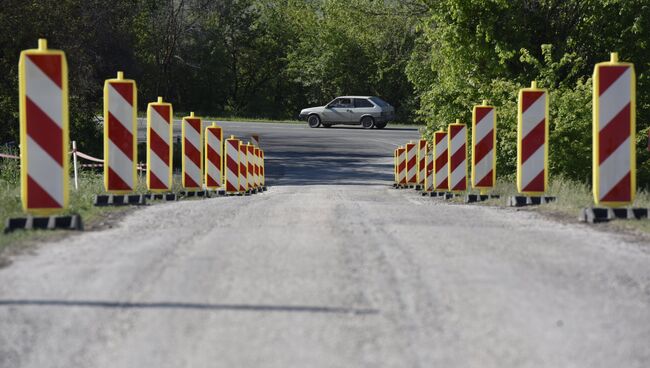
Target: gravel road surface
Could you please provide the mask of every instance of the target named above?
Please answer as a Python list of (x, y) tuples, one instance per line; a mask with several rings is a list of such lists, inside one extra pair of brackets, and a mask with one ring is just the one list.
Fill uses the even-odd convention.
[(650, 245), (626, 236), (606, 233), (588, 226), (556, 223), (536, 214), (485, 207), (447, 204), (409, 192), (390, 189), (393, 147), (419, 134), (410, 128), (365, 131), (354, 128), (311, 129), (293, 125), (225, 123), (227, 134), (245, 135), (258, 131), (267, 154), (270, 191), (261, 195), (200, 200), (154, 205), (131, 213), (114, 228), (81, 234), (38, 247), (34, 252), (15, 257), (11, 265), (0, 270), (0, 367), (303, 367), (499, 367), (640, 367), (650, 367)]

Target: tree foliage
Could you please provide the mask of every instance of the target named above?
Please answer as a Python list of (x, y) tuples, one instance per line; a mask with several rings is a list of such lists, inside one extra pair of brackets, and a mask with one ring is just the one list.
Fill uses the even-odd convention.
[(120, 70), (138, 82), (140, 110), (159, 95), (172, 102), (176, 112), (196, 111), (200, 115), (234, 115), (248, 117), (294, 118), (302, 107), (324, 103), (339, 94), (371, 94), (380, 96), (396, 106), (400, 121), (427, 124), (427, 134), (456, 120), (471, 121), (471, 107), (486, 98), (498, 109), (498, 172), (500, 176), (514, 174), (516, 155), (516, 100), (518, 90), (534, 81), (551, 92), (550, 153), (551, 172), (586, 182), (590, 179), (591, 131), (591, 76), (594, 64), (608, 59), (610, 51), (619, 51), (621, 60), (635, 62), (638, 80), (639, 183), (650, 185), (650, 166), (644, 138), (650, 128), (650, 6), (646, 0), (207, 0), (113, 0), (109, 6), (102, 0), (29, 1), (4, 0), (0, 23), (0, 143), (18, 140), (17, 61), (20, 50), (36, 47), (36, 38), (47, 37), (51, 47), (66, 50), (70, 71), (72, 137), (87, 151), (99, 153), (101, 138), (97, 117), (101, 112), (102, 82)]

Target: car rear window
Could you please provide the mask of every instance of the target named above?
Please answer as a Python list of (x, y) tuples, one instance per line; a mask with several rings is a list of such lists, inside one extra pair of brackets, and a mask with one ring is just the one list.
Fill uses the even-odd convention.
[(387, 107), (390, 105), (381, 99), (377, 97), (370, 97), (370, 100), (376, 104), (381, 107)]
[(370, 108), (375, 106), (371, 103), (371, 102), (366, 99), (359, 99), (355, 98), (354, 101), (354, 107), (357, 108)]

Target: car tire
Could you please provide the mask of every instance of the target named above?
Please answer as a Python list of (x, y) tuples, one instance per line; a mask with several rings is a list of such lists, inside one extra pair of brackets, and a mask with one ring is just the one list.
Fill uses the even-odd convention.
[(374, 120), (373, 118), (369, 116), (366, 116), (361, 119), (361, 124), (364, 129), (370, 129), (375, 125)]
[(321, 125), (321, 121), (319, 116), (315, 114), (313, 114), (308, 117), (308, 124), (310, 128), (317, 128)]
[(322, 126), (325, 128), (331, 128), (332, 124), (328, 123), (322, 123)]
[(387, 125), (387, 123), (385, 122), (381, 123), (377, 123), (375, 124), (375, 128), (380, 129), (382, 129), (386, 127)]

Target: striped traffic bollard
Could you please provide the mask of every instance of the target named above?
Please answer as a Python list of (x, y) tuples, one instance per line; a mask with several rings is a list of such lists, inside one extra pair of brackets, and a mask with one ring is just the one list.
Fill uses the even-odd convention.
[(124, 79), (123, 72), (118, 72), (116, 79), (106, 80), (104, 86), (104, 183), (106, 192), (119, 194), (132, 192), (136, 189), (137, 179), (137, 89), (135, 81)]
[(474, 106), (473, 110), (472, 129), (472, 145), (473, 149), (472, 160), (472, 187), (481, 190), (482, 192), (493, 188), (496, 180), (496, 156), (495, 152), (496, 142), (496, 109), (492, 106), (488, 106), (486, 101), (484, 100), (481, 106)]
[(47, 50), (47, 40), (39, 39), (39, 48), (21, 51), (19, 65), (20, 150), (21, 164), (21, 197), (24, 211), (30, 214), (47, 215), (67, 209), (69, 193), (69, 160), (68, 155), (69, 137), (67, 64), (64, 52), (57, 50)]
[(247, 193), (249, 189), (248, 182), (248, 159), (246, 146), (242, 140), (239, 146), (239, 191), (242, 193)]
[(256, 187), (260, 190), (262, 190), (261, 175), (261, 156), (259, 147), (255, 147), (254, 151), (255, 165), (255, 179)]
[(245, 146), (247, 155), (247, 169), (248, 189), (252, 191), (256, 191), (255, 174), (255, 165), (254, 152), (255, 148), (250, 142)]
[(407, 168), (406, 151), (406, 147), (399, 147), (397, 150), (397, 155), (398, 165), (397, 169), (398, 173), (398, 183), (399, 187), (407, 187)]
[(448, 125), (448, 176), (450, 191), (456, 193), (461, 193), (467, 191), (467, 128), (465, 124), (461, 124), (458, 119), (456, 123)]
[(406, 181), (408, 186), (414, 185), (413, 186), (417, 185), (417, 146), (414, 142), (410, 142), (405, 145), (406, 151)]
[(436, 131), (434, 134), (434, 190), (440, 193), (449, 191), (448, 176), (448, 142), (447, 137), (448, 135), (446, 131)]
[(264, 150), (260, 149), (261, 165), (261, 180), (262, 188), (265, 192), (267, 190), (265, 182), (265, 155)]
[(549, 113), (549, 99), (547, 90), (538, 88), (536, 82), (532, 81), (531, 87), (519, 90), (518, 114), (517, 165), (517, 186), (519, 193), (524, 195), (511, 197), (509, 201), (510, 206), (536, 205), (552, 201), (556, 198), (545, 196), (548, 180), (548, 135)]
[(596, 64), (593, 79), (593, 192), (596, 205), (604, 205), (604, 208), (587, 208), (582, 210), (582, 220), (590, 222), (601, 222), (613, 219), (633, 219), (648, 218), (648, 208), (615, 208), (632, 204), (636, 194), (636, 80), (634, 64), (619, 62), (617, 53), (612, 53), (610, 61)]
[(147, 186), (150, 191), (155, 193), (166, 192), (170, 191), (172, 187), (172, 171), (173, 129), (172, 122), (173, 117), (172, 104), (163, 102), (163, 97), (158, 97), (157, 102), (148, 104), (147, 113)]
[(238, 193), (240, 189), (239, 182), (239, 172), (240, 168), (239, 159), (239, 147), (241, 142), (232, 135), (225, 143), (225, 173), (224, 177), (226, 192), (229, 194), (234, 194)]
[(548, 115), (549, 106), (547, 90), (537, 88), (536, 82), (532, 82), (531, 88), (521, 89), (519, 93), (518, 136), (517, 186), (520, 194), (541, 195), (546, 191), (548, 174), (547, 162), (548, 158)]
[(202, 118), (196, 117), (192, 111), (190, 115), (182, 118), (181, 126), (182, 134), (182, 185), (184, 189), (196, 191), (202, 189), (203, 185), (203, 167), (202, 163), (203, 149), (203, 139)]
[(434, 190), (434, 168), (433, 151), (429, 151), (431, 152), (427, 152), (426, 159), (426, 174), (424, 186), (424, 192), (427, 194), (431, 194)]
[(205, 184), (207, 189), (212, 190), (221, 190), (223, 186), (222, 175), (223, 177), (223, 129), (214, 123), (205, 129), (205, 144), (204, 148), (205, 160)]
[(621, 206), (630, 204), (634, 201), (636, 192), (636, 113), (635, 70), (633, 64), (618, 62), (618, 54), (613, 53), (609, 62), (598, 63), (595, 67), (593, 79), (593, 119), (593, 187), (595, 203), (610, 206)]
[(426, 158), (428, 151), (428, 142), (424, 139), (419, 139), (417, 145), (417, 186), (420, 190), (424, 185), (425, 180), (426, 176)]

